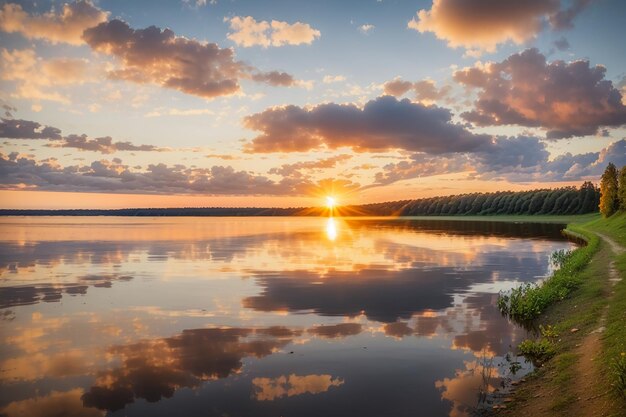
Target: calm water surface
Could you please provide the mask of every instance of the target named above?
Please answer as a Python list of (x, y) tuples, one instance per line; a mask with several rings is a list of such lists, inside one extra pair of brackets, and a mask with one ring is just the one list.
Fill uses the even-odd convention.
[(476, 405), (480, 392), (496, 390), (502, 382), (528, 372), (530, 366), (520, 359), (524, 368), (512, 376), (506, 355), (527, 333), (500, 316), (495, 306), (498, 292), (525, 282), (534, 282), (551, 273), (550, 253), (573, 246), (562, 238), (557, 225), (366, 219), (287, 218), (91, 218), (0, 218), (0, 414), (11, 416), (375, 416), (464, 416)]

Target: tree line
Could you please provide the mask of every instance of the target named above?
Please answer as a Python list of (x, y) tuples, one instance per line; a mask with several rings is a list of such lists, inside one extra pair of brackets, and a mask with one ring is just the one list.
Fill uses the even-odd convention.
[(599, 209), (603, 217), (609, 217), (619, 211), (626, 211), (626, 165), (619, 171), (613, 163), (609, 163), (601, 178), (600, 189), (601, 199), (600, 197)]
[(600, 191), (592, 182), (584, 182), (579, 188), (571, 186), (552, 189), (539, 189), (527, 191), (506, 191), (486, 193), (474, 193), (386, 203), (366, 205), (362, 206), (364, 212), (381, 215), (420, 216), (499, 215), (562, 215), (583, 214), (597, 212), (600, 200)]

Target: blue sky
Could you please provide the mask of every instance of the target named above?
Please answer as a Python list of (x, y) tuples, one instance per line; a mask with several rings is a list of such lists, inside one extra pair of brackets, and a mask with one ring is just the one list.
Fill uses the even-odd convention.
[[(500, 2), (495, 9), (484, 2), (436, 1), (298, 1), (134, 2), (101, 0), (97, 2), (1, 2), (0, 45), (3, 55), (0, 99), (7, 112), (0, 128), (3, 177), (0, 204), (5, 207), (79, 206), (83, 207), (124, 206), (145, 203), (165, 205), (314, 205), (321, 194), (336, 193), (342, 203), (369, 202), (453, 193), (560, 186), (595, 180), (607, 162), (626, 165), (626, 109), (624, 101), (626, 66), (623, 43), (626, 7), (620, 0)], [(274, 42), (271, 28), (247, 38), (255, 47), (237, 41), (235, 20), (247, 18), (247, 22), (303, 29), (298, 35), (287, 31), (281, 45)], [(171, 39), (157, 46), (146, 43), (134, 49), (111, 43), (107, 35), (124, 32), (137, 42), (150, 26), (173, 31)], [(184, 47), (205, 51), (212, 44), (233, 57), (223, 61), (185, 55)], [(239, 87), (210, 96), (197, 89), (205, 81), (236, 81)], [(25, 130), (22, 120), (61, 130), (57, 138), (45, 138)], [(471, 67), (489, 79), (485, 85), (461, 77)], [(538, 60), (546, 63), (529, 74), (515, 71)], [(506, 166), (494, 159), (501, 153), (519, 152)], [(496, 93), (501, 82), (510, 83), (501, 101)], [(237, 68), (206, 75), (224, 63)], [(107, 145), (125, 141), (143, 149)], [(392, 82), (407, 82), (405, 89), (392, 89)], [(464, 3), (461, 20), (450, 20)], [(70, 134), (86, 135), (79, 144)], [(427, 145), (437, 139), (447, 147)], [(184, 86), (172, 87), (184, 75)], [(499, 82), (492, 68), (501, 68)], [(478, 31), (482, 37), (469, 44)], [(557, 21), (565, 13), (568, 21)]]

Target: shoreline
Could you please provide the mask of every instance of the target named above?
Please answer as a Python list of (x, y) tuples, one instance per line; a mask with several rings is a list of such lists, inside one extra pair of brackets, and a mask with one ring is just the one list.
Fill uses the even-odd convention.
[(626, 212), (607, 219), (598, 218), (592, 221), (569, 223), (565, 234), (576, 237), (590, 233), (600, 238), (600, 247), (579, 274), (583, 279), (581, 285), (565, 298), (550, 305), (536, 320), (536, 325), (552, 326), (558, 333), (553, 357), (527, 377), (525, 382), (518, 387), (506, 407), (493, 409), (490, 414), (512, 416), (580, 416), (597, 415), (619, 417), (626, 407), (626, 398), (614, 392), (615, 377), (612, 365), (626, 350), (626, 328), (623, 324), (626, 313), (626, 254), (623, 250), (626, 242)]

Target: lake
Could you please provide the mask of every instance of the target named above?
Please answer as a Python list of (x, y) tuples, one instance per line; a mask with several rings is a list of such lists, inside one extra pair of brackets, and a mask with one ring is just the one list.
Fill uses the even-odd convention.
[(532, 366), (513, 354), (515, 347), (528, 333), (501, 316), (496, 307), (498, 293), (523, 283), (537, 282), (551, 273), (550, 253), (575, 246), (561, 236), (559, 225), (405, 219), (266, 217), (222, 218), (0, 217), (0, 413), (9, 416), (360, 416), (464, 416), (477, 406), (482, 395), (526, 374)]

